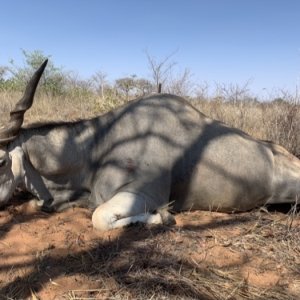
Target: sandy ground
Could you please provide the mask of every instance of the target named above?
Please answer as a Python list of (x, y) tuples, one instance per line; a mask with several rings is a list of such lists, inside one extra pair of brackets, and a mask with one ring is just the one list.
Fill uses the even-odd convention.
[(0, 299), (172, 299), (300, 299), (300, 219), (299, 214), (293, 217), (281, 212), (256, 211), (240, 214), (225, 214), (199, 211), (183, 213), (176, 216), (176, 226), (150, 226), (136, 225), (120, 230), (115, 230), (103, 233), (94, 230), (91, 223), (91, 211), (82, 208), (71, 209), (62, 213), (49, 214), (33, 211), (27, 203), (15, 203), (0, 211)]

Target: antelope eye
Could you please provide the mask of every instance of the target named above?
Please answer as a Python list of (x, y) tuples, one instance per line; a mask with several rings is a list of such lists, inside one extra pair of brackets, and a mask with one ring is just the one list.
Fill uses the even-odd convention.
[(0, 168), (4, 167), (7, 163), (7, 160), (5, 159), (0, 159)]

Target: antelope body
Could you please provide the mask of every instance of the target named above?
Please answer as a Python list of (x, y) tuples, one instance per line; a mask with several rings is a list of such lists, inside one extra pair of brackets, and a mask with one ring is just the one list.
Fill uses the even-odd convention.
[(300, 191), (300, 161), (281, 146), (257, 140), (243, 132), (207, 117), (181, 98), (173, 95), (161, 94), (137, 99), (104, 115), (92, 119), (66, 123), (52, 123), (26, 128), (21, 128), (25, 111), (31, 107), (36, 87), (46, 65), (47, 60), (36, 72), (28, 84), (24, 96), (10, 113), (11, 117), (9, 123), (0, 131), (0, 205), (7, 203), (16, 189), (22, 189), (32, 193), (41, 209), (49, 211), (58, 211), (73, 205), (85, 206), (94, 209), (92, 220), (95, 228), (105, 230), (125, 226), (134, 222), (153, 223), (163, 223), (173, 221), (166, 209), (170, 203), (174, 211), (192, 210), (196, 209), (226, 211), (224, 212), (245, 211), (269, 203), (291, 203), (296, 201)]

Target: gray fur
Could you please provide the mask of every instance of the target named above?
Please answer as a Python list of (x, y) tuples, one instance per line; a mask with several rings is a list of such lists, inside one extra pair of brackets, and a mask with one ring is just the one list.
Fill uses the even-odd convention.
[(0, 166), (3, 159), (8, 163), (0, 168), (0, 203), (5, 204), (17, 187), (29, 191), (34, 195), (45, 210), (60, 210), (74, 204), (82, 205), (96, 209), (93, 216), (93, 223), (96, 228), (104, 230), (123, 226), (138, 221), (149, 223), (160, 223), (165, 220), (159, 210), (171, 201), (174, 212), (193, 209), (215, 210), (228, 212), (248, 210), (267, 203), (294, 202), (300, 193), (300, 161), (278, 145), (257, 140), (239, 130), (207, 117), (181, 98), (173, 95), (159, 94), (134, 100), (125, 105), (106, 114), (92, 119), (68, 123), (46, 124), (20, 130), (18, 137), (0, 149)]

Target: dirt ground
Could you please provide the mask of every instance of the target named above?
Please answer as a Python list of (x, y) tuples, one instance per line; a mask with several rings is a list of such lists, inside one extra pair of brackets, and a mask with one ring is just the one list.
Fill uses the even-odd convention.
[(176, 226), (150, 226), (136, 225), (123, 229), (102, 233), (93, 229), (90, 210), (78, 208), (59, 213), (49, 214), (33, 211), (27, 203), (15, 203), (0, 211), (0, 299), (121, 299), (286, 299), (300, 299), (300, 219), (299, 212), (269, 212), (264, 209), (240, 214), (225, 214), (199, 211), (183, 213), (176, 216)]

